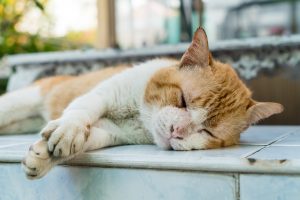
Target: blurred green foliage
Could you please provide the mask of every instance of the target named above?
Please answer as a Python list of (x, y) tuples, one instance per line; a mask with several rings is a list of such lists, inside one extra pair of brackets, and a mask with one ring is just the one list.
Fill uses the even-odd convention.
[[(33, 9), (39, 9), (45, 16), (45, 7), (48, 1), (49, 0), (0, 0), (0, 61), (3, 56), (11, 54), (24, 53), (36, 52), (55, 51), (78, 48), (80, 44), (76, 44), (75, 40), (72, 41), (65, 38), (46, 38), (42, 37), (39, 33), (32, 34), (25, 32), (20, 32), (17, 28), (24, 18), (25, 15)], [(6, 87), (8, 79), (6, 78), (0, 78), (0, 95), (5, 92)]]
[(26, 14), (33, 8), (38, 9), (44, 13), (44, 6), (47, 4), (48, 0), (0, 0), (0, 58), (7, 54), (26, 53), (32, 52), (53, 51), (68, 49), (76, 48), (78, 46), (67, 41), (63, 38), (44, 38), (38, 34), (31, 34), (23, 32), (18, 31), (17, 28), (18, 25)]
[(7, 82), (8, 84), (8, 79), (6, 78), (1, 78), (0, 81), (0, 95), (6, 92)]

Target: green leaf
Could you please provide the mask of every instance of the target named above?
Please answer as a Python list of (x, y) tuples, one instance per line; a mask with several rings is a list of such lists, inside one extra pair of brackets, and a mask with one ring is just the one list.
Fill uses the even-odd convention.
[(40, 10), (44, 11), (44, 6), (41, 4), (43, 3), (41, 3), (37, 0), (33, 0), (35, 4)]

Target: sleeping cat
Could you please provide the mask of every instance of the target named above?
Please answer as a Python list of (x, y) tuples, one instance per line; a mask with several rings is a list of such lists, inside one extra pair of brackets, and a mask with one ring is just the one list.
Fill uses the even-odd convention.
[[(281, 104), (268, 102), (256, 102), (251, 97), (251, 93), (238, 77), (230, 65), (224, 64), (213, 59), (209, 51), (207, 37), (203, 29), (199, 28), (195, 33), (192, 43), (184, 54), (180, 61), (168, 59), (159, 59), (151, 60), (133, 67), (121, 67), (107, 68), (101, 71), (75, 77), (69, 76), (59, 76), (43, 79), (24, 89), (6, 94), (0, 98), (1, 111), (0, 118), (0, 131), (10, 130), (18, 124), (27, 123), (35, 116), (42, 115), (48, 123), (41, 132), (42, 139), (32, 145), (22, 163), (23, 168), (28, 178), (39, 178), (43, 176), (55, 165), (72, 158), (82, 152), (110, 146), (126, 144), (155, 144), (164, 149), (183, 150), (209, 149), (229, 146), (237, 143), (242, 132), (252, 124), (262, 119), (281, 112), (283, 108)], [(26, 126), (28, 130), (34, 127)]]

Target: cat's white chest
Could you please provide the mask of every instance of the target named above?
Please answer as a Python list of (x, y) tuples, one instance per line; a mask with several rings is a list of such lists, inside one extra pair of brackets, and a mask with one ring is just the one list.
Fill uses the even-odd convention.
[(145, 127), (143, 123), (139, 118), (139, 114), (129, 118), (123, 119), (117, 119), (113, 120), (116, 125), (122, 130), (122, 135), (117, 136), (126, 144), (153, 144), (153, 139), (151, 134)]

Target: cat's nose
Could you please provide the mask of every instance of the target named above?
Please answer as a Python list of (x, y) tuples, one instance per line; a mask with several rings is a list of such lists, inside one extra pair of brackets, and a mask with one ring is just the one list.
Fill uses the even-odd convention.
[(185, 129), (184, 127), (176, 126), (172, 125), (170, 129), (171, 134), (172, 138), (178, 139), (182, 140), (184, 137), (185, 133)]

